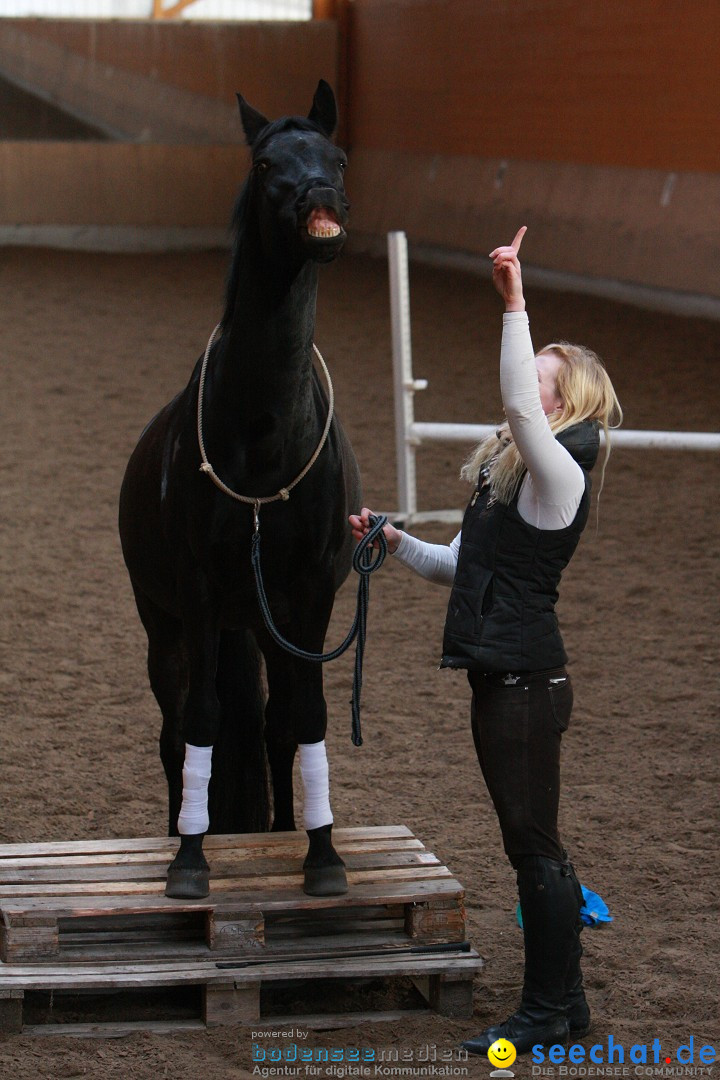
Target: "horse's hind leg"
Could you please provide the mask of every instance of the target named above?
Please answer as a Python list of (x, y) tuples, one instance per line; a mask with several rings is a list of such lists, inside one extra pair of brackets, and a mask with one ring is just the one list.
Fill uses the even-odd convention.
[(183, 715), (188, 683), (186, 650), (180, 621), (160, 609), (135, 588), (136, 605), (148, 638), (148, 655), (147, 662), (150, 685), (162, 713), (162, 726), (160, 738), (160, 755), (168, 784), (169, 812), (168, 835), (178, 835), (177, 822), (182, 800), (182, 773), (185, 749), (182, 731)]
[(216, 683), (221, 709), (220, 727), (213, 750), (213, 765), (209, 793), (210, 833), (262, 832), (268, 828), (269, 800), (264, 735), (264, 694), (261, 678), (261, 658), (252, 633), (248, 630), (226, 630), (221, 633)]
[(294, 732), (288, 722), (288, 706), (280, 700), (278, 695), (273, 693), (266, 704), (265, 715), (265, 740), (272, 781), (273, 801), (273, 816), (272, 831), (294, 831), (296, 827), (294, 813), (293, 782), (293, 768), (297, 747), (297, 742)]

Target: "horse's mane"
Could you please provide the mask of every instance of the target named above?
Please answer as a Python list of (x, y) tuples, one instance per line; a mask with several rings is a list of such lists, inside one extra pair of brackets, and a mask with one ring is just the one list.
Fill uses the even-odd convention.
[(226, 284), (225, 308), (221, 323), (223, 330), (227, 329), (232, 319), (237, 292), (239, 275), (239, 255), (242, 237), (245, 231), (245, 224), (247, 208), (249, 201), (249, 190), (251, 186), (252, 174), (250, 174), (245, 181), (239, 193), (234, 206), (230, 224), (230, 234), (232, 238), (232, 252)]
[[(246, 227), (248, 206), (250, 202), (253, 176), (251, 171), (241, 188), (235, 203), (230, 223), (230, 234), (232, 238), (232, 252), (226, 287), (225, 309), (222, 320), (223, 329), (227, 328), (232, 318), (239, 276), (239, 254)], [(327, 133), (317, 124), (307, 118), (299, 116), (286, 116), (271, 122), (263, 128), (251, 147), (254, 160), (261, 149), (275, 136), (289, 130), (297, 130), (318, 133), (327, 139)]]

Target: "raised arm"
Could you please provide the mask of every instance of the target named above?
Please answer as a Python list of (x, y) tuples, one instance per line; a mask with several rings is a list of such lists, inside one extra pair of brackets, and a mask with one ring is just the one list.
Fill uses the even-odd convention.
[(584, 477), (581, 469), (564, 447), (555, 439), (548, 422), (547, 415), (564, 406), (555, 389), (556, 358), (551, 354), (535, 357), (526, 313), (518, 251), (526, 230), (524, 226), (516, 235), (511, 245), (495, 249), (490, 256), (493, 260), (493, 283), (505, 302), (500, 364), (500, 380), (503, 405), (513, 439), (528, 471), (528, 475), (521, 491), (518, 508), (524, 519), (540, 528), (561, 528), (572, 520), (584, 491)]

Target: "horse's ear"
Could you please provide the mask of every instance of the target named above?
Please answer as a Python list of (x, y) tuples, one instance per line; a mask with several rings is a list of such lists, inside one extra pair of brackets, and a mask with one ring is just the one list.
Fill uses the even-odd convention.
[(337, 126), (338, 116), (335, 96), (331, 87), (326, 81), (321, 79), (318, 84), (313, 100), (313, 105), (307, 118), (320, 127), (328, 137), (332, 136)]
[(270, 121), (246, 102), (242, 95), (238, 93), (237, 96), (240, 112), (242, 124), (246, 137), (247, 144), (252, 147), (256, 140), (261, 130), (268, 125)]

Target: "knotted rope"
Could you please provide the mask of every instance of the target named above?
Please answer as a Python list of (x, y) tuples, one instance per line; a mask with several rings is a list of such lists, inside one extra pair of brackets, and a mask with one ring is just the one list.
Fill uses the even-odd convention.
[(312, 347), (320, 363), (328, 385), (328, 413), (324, 429), (319, 443), (314, 453), (301, 471), (292, 482), (272, 496), (258, 497), (240, 495), (227, 486), (217, 475), (207, 457), (203, 434), (203, 413), (204, 391), (207, 367), (211, 349), (221, 324), (214, 328), (207, 345), (201, 368), (198, 392), (197, 415), (197, 436), (202, 463), (199, 470), (209, 475), (215, 485), (227, 495), (238, 501), (256, 506), (280, 500), (288, 501), (290, 495), (290, 491), (304, 478), (318, 458), (326, 442), (332, 422), (334, 410), (334, 390), (328, 369), (322, 356), (314, 343)]

